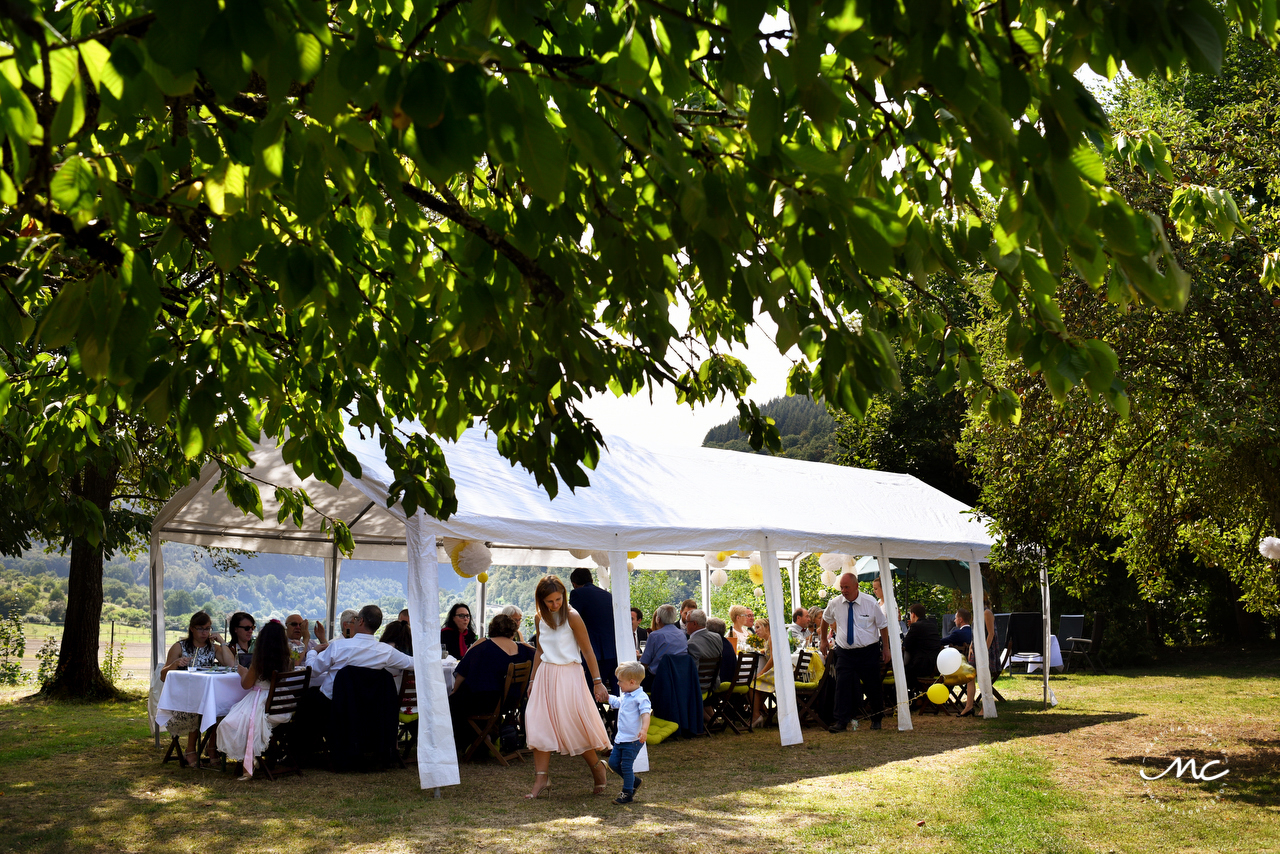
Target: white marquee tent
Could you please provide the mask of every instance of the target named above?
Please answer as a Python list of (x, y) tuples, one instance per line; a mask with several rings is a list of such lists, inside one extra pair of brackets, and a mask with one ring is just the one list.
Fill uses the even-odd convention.
[[(650, 448), (613, 436), (592, 477), (590, 486), (549, 499), (529, 474), (499, 456), (493, 436), (474, 428), (443, 449), (456, 485), (458, 510), (447, 522), (385, 506), (393, 476), (376, 439), (349, 431), (345, 440), (364, 471), (336, 488), (314, 480), (300, 481), (275, 446), (257, 445), (248, 472), (261, 487), (265, 521), (236, 510), (222, 493), (213, 492), (219, 470), (212, 464), (164, 506), (153, 523), (151, 550), (152, 667), (164, 660), (164, 568), (160, 543), (164, 541), (324, 558), (328, 624), (332, 627), (342, 558), (323, 531), (321, 515), (308, 511), (301, 529), (289, 521), (277, 525), (272, 486), (305, 487), (320, 513), (349, 522), (355, 541), (354, 559), (408, 562), (407, 588), (421, 711), (418, 764), (422, 788), (458, 784), (459, 779), (442, 670), (438, 630), (437, 536), (489, 542), (496, 564), (570, 567), (593, 565), (568, 554), (569, 549), (608, 552), (619, 662), (635, 659), (630, 638), (628, 551), (647, 553), (635, 561), (636, 569), (703, 568), (702, 555), (709, 551), (758, 549), (765, 575), (764, 592), (770, 623), (786, 625), (779, 557), (791, 562), (809, 552), (832, 552), (879, 557), (889, 613), (897, 613), (888, 576), (888, 557), (969, 560), (973, 586), (980, 591), (979, 561), (987, 555), (994, 540), (967, 507), (910, 476), (704, 448)], [(774, 651), (780, 733), (783, 745), (802, 743), (788, 650), (781, 643)], [(890, 631), (899, 729), (911, 729), (899, 636)], [(985, 656), (976, 657), (982, 695), (991, 696), (990, 675)], [(974, 624), (977, 647), (986, 646), (982, 620)], [(985, 703), (984, 715), (995, 716), (994, 703)]]

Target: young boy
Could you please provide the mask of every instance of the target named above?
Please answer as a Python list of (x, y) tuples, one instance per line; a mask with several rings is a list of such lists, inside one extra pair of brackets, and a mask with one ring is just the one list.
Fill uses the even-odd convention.
[(645, 674), (645, 667), (637, 661), (621, 663), (615, 670), (621, 696), (609, 696), (610, 707), (618, 710), (615, 744), (608, 760), (609, 767), (623, 778), (623, 789), (614, 804), (627, 804), (632, 802), (635, 790), (641, 786), (642, 780), (633, 774), (633, 764), (647, 738), (652, 709), (650, 700), (640, 686)]

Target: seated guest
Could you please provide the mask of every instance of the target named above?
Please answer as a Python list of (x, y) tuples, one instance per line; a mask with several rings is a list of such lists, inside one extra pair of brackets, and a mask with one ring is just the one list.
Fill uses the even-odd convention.
[[(708, 660), (720, 661), (723, 648), (723, 638), (707, 630), (707, 618), (705, 612), (700, 609), (694, 609), (687, 614), (685, 621), (688, 651), (701, 671), (702, 662)], [(700, 688), (704, 693), (711, 687), (712, 677), (702, 678), (700, 672)]]
[(808, 622), (810, 635), (806, 644), (813, 647), (819, 646), (821, 638), (820, 635), (822, 624), (822, 616), (824, 612), (824, 606), (818, 605), (808, 610)]
[(291, 671), (291, 653), (284, 628), (278, 621), (269, 621), (256, 642), (251, 665), (238, 667), (242, 688), (252, 691), (236, 703), (218, 725), (216, 737), (217, 747), (230, 760), (243, 762), (242, 782), (251, 779), (254, 772), (255, 758), (265, 753), (275, 725), (282, 723), (292, 717), (292, 712), (279, 716), (268, 717), (265, 713), (271, 681), (275, 673)]
[[(211, 616), (203, 611), (197, 611), (190, 617), (187, 637), (176, 642), (169, 649), (164, 667), (159, 671), (162, 683), (170, 671), (191, 667), (206, 668), (218, 665), (231, 666), (236, 663), (229, 648), (223, 644), (221, 636), (213, 632)], [(166, 725), (167, 732), (176, 737), (187, 734), (187, 748), (184, 755), (187, 765), (195, 766), (198, 760), (197, 746), (202, 716), (197, 712), (177, 712), (172, 715)], [(205, 765), (213, 762), (216, 743), (212, 732), (207, 743)]]
[(323, 650), (325, 645), (325, 633), (323, 623), (317, 619), (315, 626), (316, 640), (312, 641), (308, 623), (300, 614), (294, 613), (286, 618), (284, 626), (293, 661), (296, 665), (304, 659), (311, 650)]
[(513, 638), (517, 643), (526, 643), (520, 627), (523, 625), (523, 613), (519, 607), (513, 604), (510, 604), (503, 607), (500, 613), (511, 618), (515, 624), (517, 628), (516, 632)]
[(463, 659), (468, 649), (477, 641), (477, 635), (471, 624), (471, 615), (469, 607), (466, 603), (458, 602), (451, 607), (441, 631), (441, 644), (448, 654), (459, 660)]
[(679, 612), (674, 605), (664, 604), (657, 609), (654, 615), (662, 627), (649, 635), (641, 661), (652, 675), (656, 673), (660, 659), (669, 654), (685, 654), (688, 650), (688, 644), (685, 634), (676, 624), (679, 619)]
[(343, 611), (339, 617), (339, 627), (341, 636), (345, 638), (350, 638), (354, 633), (354, 627), (359, 618), (359, 612), (352, 609), (348, 609)]
[(320, 678), (319, 692), (327, 699), (332, 700), (334, 680), (339, 670), (348, 666), (387, 670), (394, 676), (403, 671), (413, 669), (413, 659), (390, 644), (379, 643), (374, 634), (381, 625), (383, 619), (381, 609), (374, 605), (367, 605), (360, 610), (356, 621), (352, 626), (353, 635), (349, 638), (336, 639), (322, 650), (311, 650), (302, 666), (311, 666), (313, 678)]
[(731, 629), (730, 640), (734, 642), (738, 649), (743, 649), (745, 645), (745, 638), (752, 633), (752, 624), (754, 620), (754, 615), (751, 609), (742, 605), (732, 605), (729, 612)]
[(686, 629), (686, 622), (687, 616), (690, 612), (698, 607), (697, 602), (692, 599), (685, 599), (680, 606), (680, 616), (678, 624), (682, 630)]
[(638, 608), (633, 606), (630, 610), (631, 614), (631, 624), (633, 636), (634, 647), (638, 658), (641, 654), (640, 643), (647, 640), (649, 633), (648, 629), (641, 627), (641, 623), (643, 619), (643, 612)]
[(256, 626), (254, 618), (246, 612), (237, 612), (229, 618), (230, 638), (227, 645), (233, 656), (238, 660), (239, 656), (251, 654), (253, 650), (253, 639)]
[(962, 607), (955, 612), (955, 629), (944, 637), (941, 638), (941, 643), (945, 646), (961, 646), (971, 644), (973, 640), (973, 632), (971, 624), (971, 611)]
[(908, 630), (902, 641), (902, 649), (906, 674), (911, 691), (916, 691), (916, 678), (931, 678), (937, 676), (936, 659), (943, 646), (937, 627), (932, 622), (925, 620), (926, 612), (923, 604), (915, 603), (908, 608)]
[(457, 749), (462, 752), (474, 741), (475, 733), (466, 721), (470, 715), (491, 713), (499, 699), (509, 665), (533, 660), (534, 651), (528, 645), (515, 642), (517, 623), (512, 617), (499, 613), (490, 622), (487, 635), (488, 642), (476, 644), (460, 662), (454, 672), (454, 681), (449, 699)]
[(412, 642), (410, 629), (408, 623), (397, 620), (389, 623), (378, 640), (383, 643), (388, 643), (407, 655), (412, 656)]
[(763, 704), (765, 695), (775, 693), (773, 663), (772, 642), (769, 622), (765, 617), (755, 621), (753, 628), (756, 636), (764, 639), (766, 645), (760, 650), (761, 658), (756, 677), (752, 680), (753, 696), (753, 727), (763, 726)]
[(809, 618), (808, 611), (803, 608), (796, 608), (793, 613), (793, 622), (787, 626), (787, 632), (789, 636), (797, 639), (802, 645), (807, 641), (811, 634), (809, 627)]
[(398, 616), (398, 621), (407, 624), (409, 623), (409, 610), (406, 608), (401, 610)]
[(721, 641), (721, 666), (719, 677), (721, 683), (731, 682), (736, 674), (737, 666), (737, 656), (736, 647), (725, 635), (727, 628), (724, 620), (717, 618), (707, 618), (707, 631), (719, 637)]

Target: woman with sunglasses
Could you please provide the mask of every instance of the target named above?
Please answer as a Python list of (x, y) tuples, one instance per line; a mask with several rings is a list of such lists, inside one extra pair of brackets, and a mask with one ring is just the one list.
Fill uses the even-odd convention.
[[(203, 611), (197, 611), (190, 618), (187, 636), (173, 644), (168, 652), (165, 665), (160, 672), (160, 678), (163, 682), (170, 671), (194, 666), (202, 668), (217, 665), (233, 666), (235, 661), (228, 646), (223, 644), (221, 636), (213, 632), (211, 615)], [(187, 766), (195, 766), (198, 760), (197, 751), (201, 714), (193, 712), (177, 712), (167, 721), (166, 728), (170, 734), (176, 737), (187, 734), (187, 747), (184, 757)], [(207, 743), (206, 755), (203, 765), (211, 764), (214, 758), (215, 739), (212, 732)]]
[(254, 636), (256, 625), (254, 618), (246, 612), (237, 612), (229, 619), (230, 633), (230, 639), (227, 645), (231, 652), (234, 659), (238, 659), (240, 655), (253, 653)]
[(471, 617), (470, 610), (466, 603), (458, 602), (451, 607), (441, 631), (441, 643), (445, 650), (456, 659), (460, 661), (468, 650), (477, 640), (477, 635), (471, 624)]

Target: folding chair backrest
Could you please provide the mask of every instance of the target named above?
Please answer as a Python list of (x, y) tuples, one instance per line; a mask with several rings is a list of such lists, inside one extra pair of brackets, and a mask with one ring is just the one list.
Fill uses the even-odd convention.
[(955, 619), (954, 614), (943, 615), (943, 620), (942, 635), (945, 636), (951, 633), (955, 626)]
[(414, 671), (410, 670), (403, 671), (398, 703), (398, 707), (402, 713), (417, 707), (416, 692), (416, 679)]
[(519, 707), (521, 699), (525, 696), (530, 677), (532, 666), (532, 661), (509, 664), (502, 696), (504, 700), (499, 707), (499, 712), (510, 712)]
[(267, 716), (287, 714), (295, 712), (309, 685), (311, 667), (286, 671), (277, 671), (273, 674), (265, 710)]
[(719, 673), (722, 661), (718, 658), (699, 659), (698, 669), (699, 681), (700, 686), (704, 686), (703, 690), (713, 690), (718, 687)]
[(730, 688), (736, 687), (749, 686), (756, 673), (761, 656), (759, 652), (750, 650), (739, 652), (737, 668)]
[(800, 652), (793, 672), (793, 678), (794, 682), (799, 683), (807, 682), (810, 662), (814, 653), (812, 650), (805, 649)]
[(1064, 652), (1069, 650), (1072, 645), (1068, 639), (1083, 638), (1084, 624), (1084, 615), (1060, 615), (1057, 636), (1061, 647)]
[(1010, 615), (1008, 631), (1008, 647), (1013, 654), (1034, 654), (1043, 655), (1044, 649), (1043, 618), (1041, 614), (1036, 612), (1018, 612)]
[(996, 638), (997, 649), (1003, 650), (1007, 650), (1008, 646), (1008, 626), (1012, 615), (1009, 613), (999, 613), (994, 615), (995, 620)]

